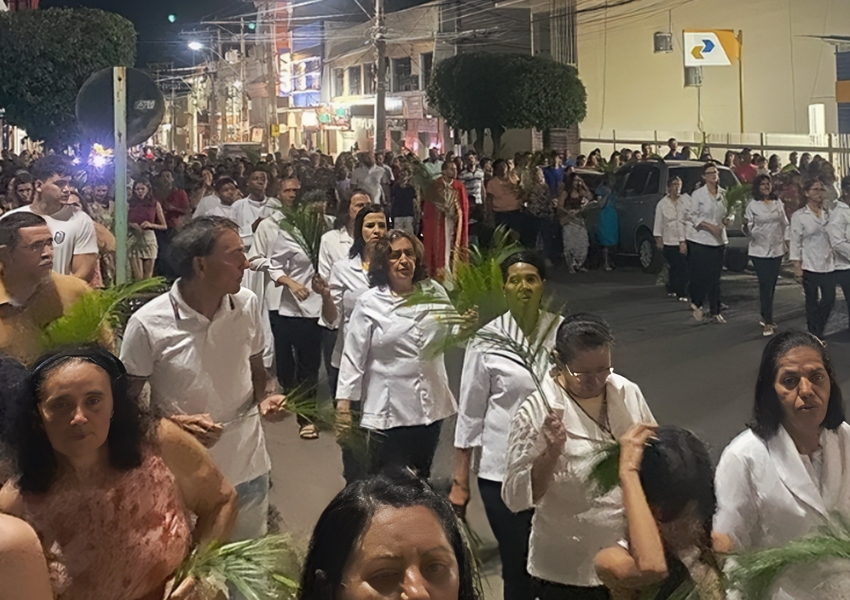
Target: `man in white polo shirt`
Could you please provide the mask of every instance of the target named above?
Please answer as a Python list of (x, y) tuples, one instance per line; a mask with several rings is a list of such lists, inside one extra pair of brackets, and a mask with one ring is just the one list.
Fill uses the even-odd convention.
[(73, 275), (87, 282), (91, 281), (94, 275), (98, 259), (97, 239), (93, 220), (84, 211), (76, 211), (67, 203), (71, 190), (71, 166), (67, 158), (59, 155), (51, 155), (38, 160), (32, 165), (31, 170), (35, 185), (36, 195), (32, 204), (10, 211), (3, 216), (20, 212), (31, 212), (44, 218), (53, 236), (54, 260), (53, 271), (65, 275)]
[(260, 307), (256, 295), (240, 285), (248, 263), (236, 223), (220, 217), (208, 216), (194, 220), (179, 231), (172, 242), (173, 266), (179, 276), (170, 291), (149, 302), (130, 318), (120, 352), (130, 378), (131, 394), (138, 397), (145, 382), (150, 383), (152, 407), (155, 413), (169, 418), (194, 435), (209, 448), (213, 460), (236, 489), (239, 496), (239, 510), (232, 540), (258, 538), (266, 533), (271, 465), (259, 416), (275, 421), (285, 417), (285, 397), (278, 395), (266, 395), (266, 373), (262, 359), (264, 346)]

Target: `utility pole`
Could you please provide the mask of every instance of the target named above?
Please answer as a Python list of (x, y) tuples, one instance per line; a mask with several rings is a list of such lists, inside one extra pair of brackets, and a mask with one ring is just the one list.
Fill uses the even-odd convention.
[(386, 53), (384, 0), (375, 0), (375, 26), (373, 34), (374, 45), (377, 53), (376, 72), (377, 78), (375, 108), (375, 152), (384, 152), (386, 148), (386, 98), (387, 62)]
[(241, 100), (242, 102), (240, 114), (240, 142), (246, 141), (250, 141), (250, 137), (246, 136), (246, 132), (250, 135), (249, 126), (249, 117), (246, 84), (246, 63), (247, 61), (244, 17), (240, 17), (240, 72)]

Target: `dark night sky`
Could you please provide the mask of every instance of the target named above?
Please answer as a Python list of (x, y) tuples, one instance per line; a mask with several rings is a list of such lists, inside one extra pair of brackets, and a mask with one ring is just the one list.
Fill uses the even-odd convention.
[[(177, 64), (191, 64), (193, 54), (186, 48), (187, 38), (178, 36), (181, 31), (190, 31), (199, 27), (198, 22), (204, 19), (222, 20), (255, 11), (253, 2), (242, 0), (41, 0), (40, 6), (44, 8), (57, 7), (83, 7), (97, 8), (118, 13), (133, 22), (139, 35), (138, 57), (137, 62), (140, 67), (151, 62), (173, 62)], [(299, 15), (332, 15), (338, 18), (352, 17), (362, 21), (365, 16), (354, 0), (325, 0), (311, 4), (300, 10)], [(386, 11), (392, 11), (422, 3), (426, 0), (386, 0)], [(169, 24), (168, 17), (171, 12), (179, 16), (176, 24)], [(374, 0), (360, 0), (361, 4), (370, 10)], [(302, 0), (293, 0), (295, 5)]]

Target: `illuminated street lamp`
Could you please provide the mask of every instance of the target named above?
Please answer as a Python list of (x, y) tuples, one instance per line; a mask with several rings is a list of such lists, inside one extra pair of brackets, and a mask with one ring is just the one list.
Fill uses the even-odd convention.
[(188, 48), (191, 50), (195, 51), (199, 51), (203, 49), (204, 48), (203, 44), (198, 41), (190, 41), (188, 44)]

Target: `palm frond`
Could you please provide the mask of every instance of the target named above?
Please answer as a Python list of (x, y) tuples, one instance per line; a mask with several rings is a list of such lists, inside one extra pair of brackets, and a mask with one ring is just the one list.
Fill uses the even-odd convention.
[(726, 210), (726, 216), (730, 217), (741, 211), (744, 207), (746, 200), (752, 196), (752, 184), (740, 184), (727, 189), (724, 193), (723, 198)]
[(747, 600), (768, 600), (772, 586), (780, 575), (791, 566), (814, 563), (824, 559), (850, 559), (850, 520), (845, 516), (837, 513), (832, 515), (834, 521), (829, 525), (818, 528), (816, 533), (793, 541), (781, 547), (748, 553), (739, 554), (735, 556), (736, 565), (732, 570), (729, 578), (733, 586), (740, 591)]
[(63, 316), (47, 325), (42, 332), (40, 347), (42, 351), (48, 351), (63, 346), (96, 342), (100, 339), (104, 326), (118, 327), (123, 324), (124, 311), (128, 302), (140, 294), (161, 291), (165, 283), (164, 278), (152, 278), (141, 281), (100, 290), (94, 290), (84, 295), (68, 309)]
[(282, 207), (278, 209), (282, 214), (282, 218), (279, 222), (279, 227), (293, 238), (310, 260), (314, 270), (318, 271), (319, 255), (322, 235), (326, 232), (326, 222), (323, 212), (318, 209), (316, 204), (303, 203), (294, 208)]
[(195, 549), (179, 568), (174, 578), (175, 590), (185, 579), (194, 578), (204, 590), (226, 592), (228, 584), (232, 585), (248, 600), (281, 600), (295, 598), (298, 586), (301, 559), (291, 539), (284, 535), (270, 535), (260, 538), (221, 545), (214, 543), (202, 549)]
[(619, 442), (613, 442), (594, 452), (593, 460), (593, 464), (587, 479), (590, 488), (596, 496), (604, 496), (620, 485), (619, 476), (620, 446)]

